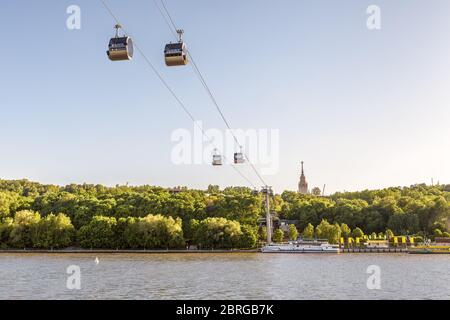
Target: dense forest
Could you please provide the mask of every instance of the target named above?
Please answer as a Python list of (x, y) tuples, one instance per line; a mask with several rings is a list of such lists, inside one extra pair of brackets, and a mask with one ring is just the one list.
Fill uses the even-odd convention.
[[(252, 248), (265, 238), (265, 228), (259, 228), (258, 220), (264, 216), (263, 195), (253, 193), (251, 189), (242, 187), (229, 187), (222, 190), (217, 186), (209, 186), (207, 190), (192, 190), (184, 188), (174, 190), (151, 186), (125, 186), (107, 187), (100, 185), (69, 185), (65, 186), (45, 185), (25, 180), (0, 180), (0, 248), (64, 248), (69, 247), (127, 249), (153, 249), (184, 248), (188, 243), (203, 248)], [(379, 190), (366, 190), (359, 192), (336, 193), (328, 197), (302, 195), (288, 190), (271, 198), (271, 206), (278, 218), (295, 221), (297, 226), (289, 225), (289, 232), (275, 231), (274, 238), (278, 241), (288, 238), (295, 239), (299, 233), (304, 237), (323, 237), (335, 242), (341, 237), (364, 234), (387, 234), (434, 236), (450, 236), (448, 232), (450, 212), (450, 185), (429, 186), (423, 185), (414, 185), (410, 187), (396, 187)]]

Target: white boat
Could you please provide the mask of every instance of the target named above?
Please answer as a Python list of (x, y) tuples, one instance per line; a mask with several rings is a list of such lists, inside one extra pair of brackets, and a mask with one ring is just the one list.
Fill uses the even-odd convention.
[(321, 241), (313, 240), (311, 241), (305, 240), (301, 241), (296, 241), (290, 242), (286, 244), (273, 244), (267, 245), (261, 248), (261, 252), (266, 253), (339, 253), (340, 249), (338, 245), (334, 245), (330, 244), (326, 241)]

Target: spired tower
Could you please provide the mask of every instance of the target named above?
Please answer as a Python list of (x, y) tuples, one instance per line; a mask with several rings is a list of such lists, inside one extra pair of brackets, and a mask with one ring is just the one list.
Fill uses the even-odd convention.
[(300, 180), (298, 186), (298, 192), (302, 194), (307, 194), (309, 193), (308, 188), (308, 183), (306, 182), (306, 178), (304, 172), (303, 166), (304, 162), (302, 160), (301, 165), (301, 173)]

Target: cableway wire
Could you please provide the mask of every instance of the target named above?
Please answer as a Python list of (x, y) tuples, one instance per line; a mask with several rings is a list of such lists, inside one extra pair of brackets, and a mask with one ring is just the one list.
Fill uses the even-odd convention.
[[(232, 135), (234, 140), (236, 144), (240, 149), (246, 160), (251, 166), (253, 170), (256, 174), (265, 187), (267, 184), (252, 162), (249, 159), (245, 152), (242, 151), (243, 149), (242, 145), (239, 142), (234, 132), (224, 114), (215, 97), (198, 67), (193, 56), (191, 52), (187, 48), (187, 52), (192, 63), (193, 69), (203, 86), (221, 117), (226, 126), (229, 130)], [(164, 9), (164, 13), (159, 5), (158, 6), (157, 0), (152, 0), (157, 8), (174, 36), (177, 40), (177, 36), (176, 32), (178, 29), (164, 2), (164, 0), (160, 0), (162, 8)]]
[[(213, 145), (212, 141), (206, 133), (202, 126), (199, 125), (192, 114), (186, 106), (176, 94), (172, 88), (165, 80), (153, 64), (148, 58), (144, 52), (137, 43), (135, 39), (133, 40), (134, 46), (143, 58), (147, 65), (151, 68), (153, 72), (174, 98), (183, 110), (194, 123), (201, 131), (203, 135), (207, 140), (207, 141)], [(105, 0), (100, 0), (102, 4), (107, 11), (117, 24), (121, 26), (123, 31), (127, 34), (129, 34), (112, 10), (108, 5)], [(249, 178), (248, 178), (239, 170), (234, 166), (231, 167), (245, 180), (254, 188), (256, 188)], [(224, 156), (222, 157), (226, 160)]]

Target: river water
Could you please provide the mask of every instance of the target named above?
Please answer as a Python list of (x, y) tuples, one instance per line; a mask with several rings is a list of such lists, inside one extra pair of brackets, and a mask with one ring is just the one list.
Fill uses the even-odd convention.
[[(0, 255), (0, 299), (450, 299), (450, 255), (367, 254), (342, 254), (338, 255), (241, 253), (195, 254), (4, 254)], [(67, 289), (67, 281), (71, 274), (66, 273), (69, 266), (79, 266), (81, 289)], [(368, 266), (379, 266), (379, 283), (377, 273), (367, 273)]]

